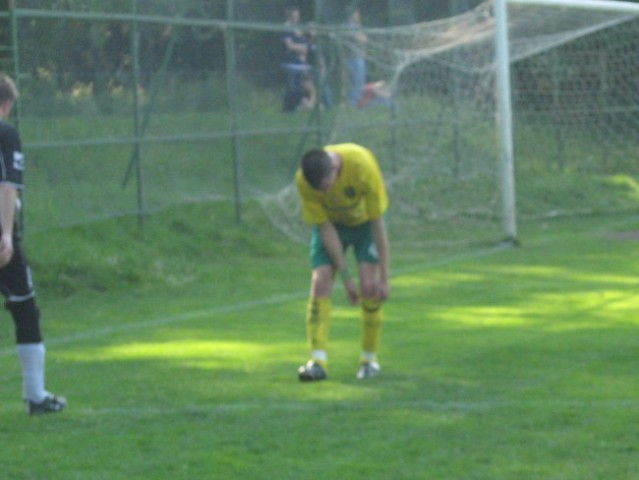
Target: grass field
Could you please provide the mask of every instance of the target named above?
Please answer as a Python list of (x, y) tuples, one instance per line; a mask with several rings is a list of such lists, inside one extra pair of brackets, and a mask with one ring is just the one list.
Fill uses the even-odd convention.
[(638, 264), (635, 217), (559, 219), (522, 225), (522, 247), (511, 249), (492, 247), (461, 252), (395, 251), (392, 299), (388, 302), (381, 355), (384, 375), (363, 383), (354, 379), (359, 350), (357, 313), (336, 291), (329, 380), (318, 384), (299, 384), (294, 371), (306, 358), (303, 321), (308, 277), (305, 245), (289, 244), (265, 227), (218, 228), (227, 214), (196, 206), (199, 230), (178, 210), (152, 216), (142, 232), (127, 218), (28, 237), (28, 244), (38, 284), (47, 334), (49, 388), (69, 396), (69, 409), (61, 415), (29, 418), (19, 400), (20, 379), (9, 320), (0, 326), (0, 426), (2, 478), (9, 479), (465, 479), (639, 479), (639, 448), (637, 387)]

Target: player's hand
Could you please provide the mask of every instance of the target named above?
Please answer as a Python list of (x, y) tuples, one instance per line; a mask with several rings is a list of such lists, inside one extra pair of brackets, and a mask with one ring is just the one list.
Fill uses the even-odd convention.
[(352, 305), (356, 305), (359, 301), (359, 295), (355, 283), (350, 279), (346, 281), (345, 280), (344, 285), (347, 295), (349, 301)]
[(377, 296), (378, 300), (383, 301), (387, 300), (389, 296), (390, 292), (390, 286), (388, 280), (383, 279), (379, 281), (377, 288)]
[(7, 234), (2, 234), (0, 237), (0, 268), (4, 267), (11, 260), (13, 253), (13, 244), (11, 235)]

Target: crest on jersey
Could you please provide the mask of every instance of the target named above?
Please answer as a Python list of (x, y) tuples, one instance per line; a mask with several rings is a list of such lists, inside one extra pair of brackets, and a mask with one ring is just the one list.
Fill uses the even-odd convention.
[(351, 186), (346, 186), (343, 191), (346, 197), (350, 199), (352, 199), (356, 196), (356, 192), (355, 188)]

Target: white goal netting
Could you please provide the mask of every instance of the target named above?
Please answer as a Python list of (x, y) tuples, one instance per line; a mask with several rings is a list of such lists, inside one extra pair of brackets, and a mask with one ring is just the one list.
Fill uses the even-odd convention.
[[(501, 235), (501, 189), (496, 112), (496, 73), (494, 20), (491, 1), (471, 11), (449, 19), (403, 27), (365, 30), (368, 39), (366, 50), (367, 81), (383, 87), (371, 105), (358, 109), (342, 101), (333, 117), (328, 142), (354, 141), (369, 146), (377, 155), (388, 181), (392, 205), (388, 220), (398, 244), (421, 245), (498, 240)], [(633, 209), (637, 198), (632, 178), (638, 171), (635, 160), (639, 91), (639, 20), (634, 12), (513, 3), (508, 8), (516, 166), (517, 214), (519, 219)], [(295, 189), (291, 185), (264, 200), (265, 211), (270, 212), (273, 222), (294, 239), (306, 239), (308, 229), (300, 223)], [(346, 30), (329, 28), (320, 32), (325, 51), (339, 58), (353, 40)], [(339, 83), (344, 91), (349, 77), (338, 68)]]

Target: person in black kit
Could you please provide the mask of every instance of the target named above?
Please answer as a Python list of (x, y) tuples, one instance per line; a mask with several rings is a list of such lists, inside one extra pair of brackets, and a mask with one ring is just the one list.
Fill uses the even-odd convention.
[(5, 298), (5, 307), (9, 311), (14, 322), (18, 356), (22, 368), (23, 396), (29, 414), (36, 414), (58, 412), (65, 408), (66, 400), (45, 390), (45, 351), (40, 326), (40, 316), (36, 301), (30, 269), (22, 248), (20, 234), (16, 219), (16, 211), (20, 206), (19, 195), (24, 186), (23, 182), (24, 160), (19, 132), (6, 121), (19, 94), (12, 79), (4, 74), (0, 73), (0, 291)]

